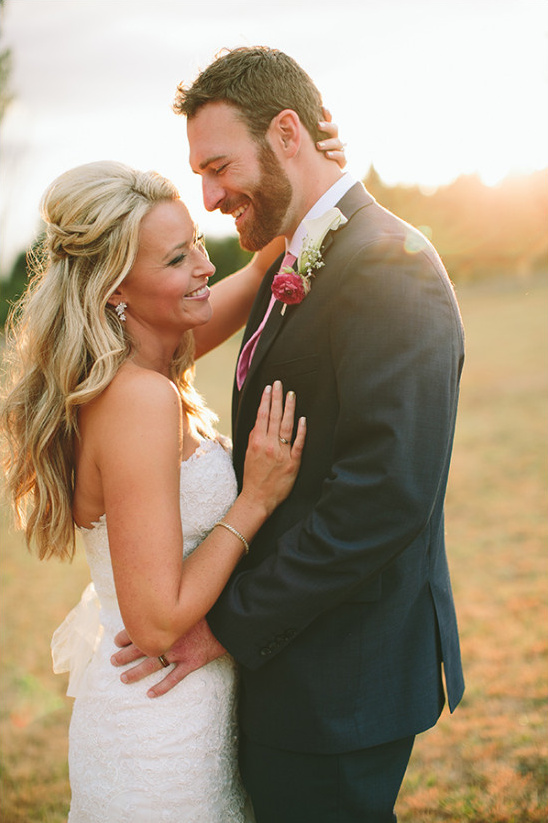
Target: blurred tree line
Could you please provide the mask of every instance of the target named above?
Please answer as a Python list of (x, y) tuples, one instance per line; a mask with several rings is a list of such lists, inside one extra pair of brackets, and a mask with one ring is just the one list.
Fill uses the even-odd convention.
[(440, 255), (452, 279), (456, 282), (500, 274), (527, 276), (548, 268), (548, 169), (521, 176), (509, 177), (496, 186), (486, 186), (477, 175), (463, 175), (447, 185), (429, 191), (417, 186), (385, 186), (372, 165), (363, 183), (380, 204), (422, 231), (430, 239)]
[[(9, 85), (9, 76), (11, 71), (12, 59), (12, 55), (9, 48), (0, 48), (0, 121), (2, 120), (9, 104), (13, 98)], [(4, 6), (4, 0), (0, 0), (0, 34), (1, 32), (1, 22)]]
[[(497, 186), (485, 186), (477, 175), (461, 176), (450, 184), (429, 191), (419, 186), (386, 186), (372, 165), (363, 183), (379, 203), (422, 231), (433, 243), (443, 260), (453, 281), (460, 282), (498, 275), (527, 276), (548, 268), (548, 169), (517, 177), (509, 177)], [(242, 250), (236, 237), (207, 239), (208, 252), (217, 270), (215, 281), (244, 266), (252, 255)], [(4, 325), (11, 304), (22, 292), (28, 279), (27, 253), (22, 251), (14, 264), (9, 277), (2, 284), (2, 299), (0, 303), (0, 328)]]

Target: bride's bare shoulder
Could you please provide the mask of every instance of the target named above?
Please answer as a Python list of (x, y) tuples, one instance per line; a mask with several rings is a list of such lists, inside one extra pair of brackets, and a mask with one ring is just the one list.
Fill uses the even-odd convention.
[(114, 415), (121, 419), (158, 414), (164, 415), (170, 411), (180, 414), (181, 402), (179, 393), (173, 382), (167, 377), (153, 370), (141, 367), (128, 361), (121, 368), (105, 390), (82, 409), (81, 417), (91, 420), (100, 420), (106, 416), (110, 418)]
[(153, 397), (179, 397), (176, 386), (168, 377), (154, 370), (142, 367), (127, 360), (120, 369), (104, 393), (105, 396), (124, 396), (128, 394), (135, 395), (143, 395), (145, 400), (151, 393)]

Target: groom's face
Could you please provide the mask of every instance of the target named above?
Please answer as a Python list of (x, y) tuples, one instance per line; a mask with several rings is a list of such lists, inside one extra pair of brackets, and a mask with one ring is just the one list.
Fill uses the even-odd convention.
[(235, 107), (223, 102), (207, 103), (187, 124), (187, 130), (190, 149), (190, 164), (194, 172), (202, 177), (203, 197), (206, 210), (213, 211), (218, 209), (223, 213), (233, 215), (242, 247), (252, 251), (261, 249), (276, 236), (283, 234), (287, 223), (286, 217), (292, 198), (292, 187), (286, 174), (268, 143), (260, 144), (253, 139)]

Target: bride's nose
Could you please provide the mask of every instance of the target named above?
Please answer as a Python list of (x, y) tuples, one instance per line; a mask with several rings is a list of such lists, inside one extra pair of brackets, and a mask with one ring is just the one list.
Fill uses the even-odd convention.
[(212, 277), (216, 270), (216, 268), (209, 258), (207, 251), (204, 246), (199, 246), (199, 255), (197, 256), (196, 271), (196, 276), (201, 276)]

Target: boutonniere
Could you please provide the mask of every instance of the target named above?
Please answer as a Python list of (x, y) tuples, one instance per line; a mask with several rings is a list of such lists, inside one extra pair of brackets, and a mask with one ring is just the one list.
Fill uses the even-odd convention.
[(297, 260), (297, 269), (285, 266), (274, 278), (272, 284), (272, 292), (275, 298), (284, 304), (280, 313), (284, 314), (287, 306), (300, 303), (310, 291), (312, 279), (315, 275), (315, 271), (324, 265), (320, 249), (325, 238), (329, 231), (334, 231), (346, 223), (347, 219), (337, 207), (330, 209), (319, 218), (304, 221), (306, 228), (306, 233), (300, 253)]

